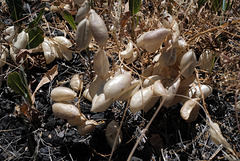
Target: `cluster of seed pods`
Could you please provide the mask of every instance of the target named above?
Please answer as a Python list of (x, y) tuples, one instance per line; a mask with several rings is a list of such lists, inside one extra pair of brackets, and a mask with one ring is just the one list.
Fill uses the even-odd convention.
[(55, 116), (59, 118), (66, 119), (71, 126), (77, 126), (79, 134), (84, 135), (90, 132), (96, 128), (97, 122), (93, 120), (88, 120), (74, 104), (74, 100), (77, 96), (77, 92), (81, 91), (83, 87), (83, 83), (78, 74), (77, 74), (72, 77), (72, 78), (70, 82), (71, 89), (66, 87), (58, 87), (54, 88), (51, 92), (51, 99), (56, 102), (52, 105), (52, 110)]

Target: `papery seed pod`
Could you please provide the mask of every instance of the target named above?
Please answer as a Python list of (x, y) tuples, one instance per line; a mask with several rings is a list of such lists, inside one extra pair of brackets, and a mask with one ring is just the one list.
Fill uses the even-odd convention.
[(79, 114), (81, 115), (77, 117), (72, 119), (68, 119), (68, 121), (69, 125), (73, 126), (77, 126), (85, 122), (86, 120), (87, 122), (87, 118), (83, 116), (85, 115), (81, 114)]
[(153, 75), (148, 77), (143, 81), (143, 85), (142, 85), (144, 88), (152, 85), (153, 83), (154, 85), (154, 82), (161, 79), (162, 78), (158, 75)]
[(160, 48), (161, 45), (165, 39), (170, 33), (171, 30), (169, 29), (162, 28), (152, 31), (147, 32), (140, 36), (137, 40), (137, 46), (140, 47), (144, 48), (145, 49), (149, 52), (152, 53), (156, 51), (156, 50)]
[(1, 68), (4, 64), (5, 65), (6, 60), (9, 55), (9, 51), (4, 45), (0, 45), (0, 66)]
[(239, 101), (235, 104), (237, 111), (239, 111), (240, 113), (240, 101)]
[(54, 43), (56, 42), (51, 39), (47, 39), (47, 37), (45, 41), (44, 39), (45, 42), (49, 43), (51, 49), (51, 53), (56, 56), (54, 57), (56, 58), (60, 58), (61, 60), (63, 56), (61, 51), (60, 50), (58, 43)]
[(89, 133), (93, 131), (97, 125), (97, 122), (93, 120), (87, 120), (83, 122), (77, 126), (78, 132), (80, 135), (84, 135)]
[(103, 79), (97, 75), (96, 75), (93, 81), (90, 83), (89, 88), (89, 95), (91, 96), (92, 100), (93, 98), (97, 93), (97, 92), (101, 90), (106, 82), (106, 81), (107, 80)]
[(154, 107), (154, 106), (158, 101), (160, 97), (161, 96), (158, 96), (154, 94), (152, 98), (149, 100), (147, 104), (146, 103), (143, 109), (144, 112), (147, 112)]
[(16, 28), (13, 26), (11, 26), (9, 27), (3, 31), (3, 32), (7, 34), (8, 35), (4, 37), (5, 40), (10, 43), (11, 41), (12, 43), (12, 39), (13, 40), (16, 33)]
[(134, 62), (137, 58), (138, 57), (138, 53), (136, 52), (137, 51), (133, 52), (131, 57), (127, 59), (123, 60), (127, 63), (125, 64), (130, 64)]
[(78, 74), (75, 74), (71, 79), (70, 84), (71, 88), (75, 91), (77, 92), (81, 90), (82, 90), (83, 86), (83, 83)]
[(125, 73), (117, 75), (118, 76), (115, 76), (107, 82), (104, 86), (103, 90), (106, 97), (107, 98), (114, 98), (114, 99), (119, 97), (121, 95), (121, 91), (125, 90), (126, 89), (130, 86), (131, 82), (131, 72), (125, 72)]
[(25, 49), (27, 45), (28, 41), (28, 33), (26, 33), (23, 29), (23, 31), (19, 33), (15, 39), (13, 41), (13, 49), (14, 53), (15, 53), (17, 54), (20, 49)]
[(170, 66), (175, 64), (177, 59), (176, 50), (176, 48), (172, 48), (163, 50), (160, 56), (159, 61), (160, 65), (166, 67), (166, 66)]
[(210, 119), (208, 123), (210, 128), (209, 129), (211, 139), (214, 143), (218, 145), (222, 144), (224, 148), (225, 147), (228, 150), (233, 154), (235, 154), (231, 147), (231, 146), (226, 140), (223, 136), (221, 132), (221, 130), (218, 124), (214, 122), (211, 120)]
[(123, 58), (127, 59), (133, 56), (133, 45), (132, 41), (129, 41), (128, 46), (127, 44), (126, 50), (125, 50), (121, 52), (120, 51), (120, 56)]
[(90, 101), (91, 103), (93, 98), (90, 96), (89, 89), (89, 88), (86, 88), (83, 93), (83, 97)]
[(80, 5), (84, 3), (85, 0), (73, 0), (75, 4), (76, 4)]
[(66, 103), (54, 103), (52, 106), (52, 110), (54, 115), (59, 118), (64, 119), (70, 120), (80, 116), (80, 114), (78, 108), (73, 105), (74, 104)]
[(163, 85), (161, 81), (162, 80), (158, 80), (154, 82), (153, 89), (154, 93), (159, 96), (166, 96), (167, 95), (167, 91)]
[(213, 52), (208, 50), (204, 52), (200, 55), (200, 56), (198, 61), (200, 69), (203, 69), (209, 72), (211, 71), (213, 63)]
[(130, 107), (129, 107), (132, 112), (135, 113), (143, 109), (146, 104), (155, 96), (153, 90), (152, 91), (152, 86), (149, 86), (149, 87), (141, 89), (133, 95), (130, 101)]
[(197, 98), (193, 98), (195, 99), (189, 99), (189, 100), (185, 102), (180, 111), (180, 114), (182, 118), (188, 122), (192, 122), (197, 120), (195, 119), (197, 119), (200, 107), (198, 103), (198, 101), (201, 99)]
[(78, 24), (80, 22), (86, 17), (90, 10), (90, 3), (87, 1), (85, 1), (83, 5), (79, 8), (75, 18), (75, 20)]
[(173, 17), (166, 11), (164, 11), (163, 15), (162, 22), (165, 28), (171, 29), (172, 27), (172, 25), (174, 21)]
[(162, 96), (165, 97), (165, 101), (163, 105), (167, 107), (170, 107), (174, 105), (175, 103), (174, 99), (175, 95), (177, 92), (181, 82), (181, 80), (179, 77), (178, 80), (171, 85), (167, 90), (166, 92), (166, 96)]
[(132, 81), (130, 86), (128, 88), (121, 92), (121, 96), (120, 97), (115, 99), (116, 100), (124, 101), (128, 101), (128, 99), (134, 95), (139, 89), (141, 84), (140, 85), (140, 81), (137, 80), (133, 80), (135, 81)]
[(83, 50), (87, 48), (88, 47), (90, 42), (92, 38), (92, 33), (89, 27), (89, 20), (85, 18), (86, 19), (84, 19), (78, 24), (76, 34), (76, 41), (77, 47), (79, 50)]
[(94, 61), (93, 63), (94, 69), (96, 73), (99, 77), (104, 78), (107, 73), (108, 73), (109, 69), (109, 63), (108, 58), (104, 50), (100, 49), (94, 56)]
[(54, 88), (51, 92), (51, 97), (53, 101), (59, 101), (57, 102), (68, 101), (73, 101), (76, 96), (77, 96), (76, 91), (75, 93), (72, 89), (65, 87), (58, 87)]
[(208, 85), (200, 85), (201, 91), (200, 92), (199, 86), (196, 86), (196, 92), (195, 96), (201, 98), (202, 97), (201, 92), (202, 90), (202, 92), (204, 96), (204, 98), (208, 97), (211, 93), (212, 95), (212, 87)]
[(181, 60), (180, 65), (181, 74), (186, 78), (190, 77), (193, 73), (194, 72), (197, 60), (194, 52), (192, 51), (194, 50), (189, 50), (188, 52), (184, 54)]
[(89, 13), (90, 14), (89, 19), (89, 26), (92, 32), (94, 39), (96, 40), (100, 47), (104, 46), (107, 42), (108, 37), (108, 33), (107, 28), (102, 18), (92, 9), (91, 9)]
[(72, 45), (71, 41), (66, 38), (67, 37), (61, 36), (57, 36), (52, 39), (57, 42), (59, 44), (61, 44), (67, 47), (68, 48), (70, 48)]
[[(108, 143), (111, 148), (113, 148), (115, 139), (117, 137), (116, 145), (115, 146), (116, 148), (114, 149), (118, 148), (122, 141), (122, 133), (121, 128), (120, 130), (119, 127), (119, 126), (117, 122), (113, 120), (107, 125), (105, 135)], [(118, 130), (118, 128), (120, 131), (118, 136), (117, 136)]]
[(42, 43), (42, 47), (44, 54), (45, 60), (46, 58), (46, 63), (48, 64), (52, 62), (53, 60), (54, 62), (55, 57), (56, 57), (54, 53), (52, 53), (52, 51), (49, 40), (46, 38), (44, 38), (44, 41)]
[(63, 57), (68, 61), (70, 61), (72, 58), (72, 54), (70, 50), (65, 46), (61, 44), (58, 44), (58, 47)]
[(113, 102), (113, 100), (114, 99), (110, 98), (107, 99), (104, 93), (100, 93), (96, 94), (93, 98), (92, 102), (92, 106), (91, 111), (94, 112), (104, 112)]

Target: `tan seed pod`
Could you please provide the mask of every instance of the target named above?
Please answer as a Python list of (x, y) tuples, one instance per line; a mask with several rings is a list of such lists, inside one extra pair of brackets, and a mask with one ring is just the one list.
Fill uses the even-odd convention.
[(109, 63), (108, 58), (104, 50), (102, 49), (100, 49), (94, 56), (94, 61), (93, 63), (94, 69), (96, 73), (99, 77), (104, 78), (107, 74), (109, 70)]
[(83, 97), (90, 101), (91, 103), (93, 98), (90, 96), (89, 89), (89, 88), (86, 88), (83, 93)]
[(68, 101), (73, 101), (76, 96), (77, 96), (76, 91), (75, 93), (72, 89), (65, 87), (58, 87), (54, 88), (51, 92), (51, 97), (53, 101), (59, 101), (57, 102)]
[(114, 98), (114, 99), (118, 98), (121, 94), (121, 92), (129, 87), (131, 83), (131, 72), (125, 72), (122, 74), (118, 74), (120, 75), (115, 76), (107, 82), (104, 86), (103, 90), (105, 95), (107, 99), (110, 98)]
[(50, 44), (49, 40), (46, 38), (44, 38), (44, 41), (42, 43), (42, 47), (44, 54), (45, 60), (46, 58), (46, 63), (48, 64), (52, 62), (52, 60), (53, 62), (56, 56), (52, 51), (51, 47), (52, 48), (52, 46)]
[(133, 55), (129, 58), (124, 60), (126, 63), (126, 64), (130, 64), (134, 62), (137, 58), (138, 57), (138, 53), (135, 51), (131, 54)]
[(59, 44), (66, 46), (68, 48), (70, 48), (72, 45), (71, 41), (66, 38), (67, 37), (61, 36), (57, 36), (52, 39), (57, 42)]
[(85, 1), (83, 5), (82, 3), (82, 6), (79, 8), (77, 13), (75, 17), (75, 20), (78, 24), (80, 22), (86, 17), (90, 10), (90, 3), (87, 1)]
[(73, 0), (74, 3), (79, 5), (83, 4), (85, 0)]
[(163, 85), (161, 81), (162, 80), (157, 80), (156, 82), (155, 80), (153, 87), (153, 91), (154, 91), (156, 95), (161, 96), (166, 96), (167, 95), (167, 91)]
[(197, 98), (193, 98), (195, 99), (191, 99), (185, 102), (180, 111), (181, 117), (188, 122), (192, 122), (197, 120), (195, 119), (197, 119), (200, 107), (198, 103), (198, 101), (201, 99)]
[(174, 99), (175, 95), (177, 92), (180, 86), (181, 80), (179, 77), (178, 80), (171, 85), (166, 91), (166, 96), (162, 96), (165, 97), (165, 101), (163, 105), (167, 107), (170, 107), (174, 105), (175, 103)]
[(59, 118), (69, 120), (76, 119), (74, 118), (80, 117), (80, 114), (78, 108), (73, 105), (74, 104), (66, 103), (54, 103), (52, 106), (52, 110), (54, 115)]
[(94, 112), (103, 112), (113, 103), (113, 99), (111, 98), (107, 99), (104, 93), (100, 93), (96, 94), (93, 98), (92, 102), (92, 106), (91, 111)]
[(203, 69), (209, 72), (211, 71), (213, 63), (213, 51), (206, 50), (208, 51), (203, 52), (200, 56), (198, 61), (200, 69)]
[(162, 78), (158, 75), (153, 75), (151, 76), (150, 76), (143, 81), (143, 85), (142, 85), (144, 88), (152, 85), (153, 83), (154, 85), (154, 82), (161, 79)]
[(28, 43), (28, 33), (26, 33), (23, 29), (23, 31), (19, 33), (15, 39), (13, 41), (13, 49), (14, 53), (15, 53), (17, 54), (20, 49), (25, 49)]
[(180, 64), (180, 68), (182, 75), (186, 78), (190, 77), (193, 73), (194, 72), (197, 60), (194, 52), (192, 51), (194, 50), (189, 50), (188, 52), (184, 54), (181, 60)]
[(78, 74), (76, 74), (71, 78), (70, 85), (73, 90), (77, 92), (83, 89), (83, 83)]
[(70, 50), (65, 46), (61, 44), (58, 44), (59, 51), (60, 51), (62, 56), (68, 61), (70, 61), (72, 58), (72, 54)]
[(118, 123), (115, 121), (113, 120), (107, 125), (105, 135), (108, 143), (111, 148), (113, 148), (115, 139), (117, 136), (117, 139), (115, 147), (118, 148), (122, 141), (122, 132), (120, 129), (119, 135), (117, 135), (119, 127)]
[(81, 124), (87, 120), (86, 117), (85, 118), (83, 114), (79, 114), (81, 115), (77, 117), (72, 119), (68, 119), (68, 121), (69, 125), (73, 126), (77, 126)]
[(106, 81), (107, 80), (103, 79), (97, 75), (96, 75), (93, 81), (90, 83), (89, 88), (89, 95), (91, 96), (92, 100), (93, 98), (97, 93), (97, 92), (101, 90), (106, 82)]
[(137, 40), (137, 46), (140, 47), (144, 48), (145, 49), (149, 52), (152, 53), (156, 51), (156, 50), (160, 48), (161, 45), (165, 39), (170, 33), (172, 31), (169, 29), (162, 28), (152, 31), (147, 32), (140, 36)]
[(139, 89), (141, 84), (140, 85), (140, 81), (136, 80), (132, 81), (130, 86), (128, 88), (121, 92), (121, 96), (120, 97), (115, 99), (116, 100), (124, 101), (128, 101), (128, 99), (132, 97)]
[(87, 48), (88, 47), (90, 42), (92, 38), (92, 33), (89, 27), (89, 20), (85, 18), (86, 19), (84, 19), (78, 24), (76, 34), (76, 41), (77, 47), (79, 50), (83, 50)]
[(96, 40), (100, 47), (103, 47), (107, 42), (108, 37), (108, 33), (107, 28), (102, 18), (92, 9), (91, 9), (89, 13), (90, 14), (89, 19), (89, 26), (92, 32), (94, 39)]
[(16, 28), (13, 26), (11, 26), (9, 27), (3, 31), (6, 35), (4, 38), (7, 42), (11, 43), (14, 38), (14, 37), (16, 33)]
[(126, 50), (125, 50), (121, 52), (120, 51), (120, 56), (123, 58), (127, 59), (133, 56), (133, 45), (132, 41), (129, 41), (128, 46), (127, 44)]
[(0, 66), (1, 68), (4, 64), (5, 65), (6, 60), (9, 55), (9, 51), (4, 45), (0, 45)]
[(167, 67), (165, 66), (170, 66), (175, 64), (177, 59), (176, 48), (172, 48), (168, 49), (166, 51), (166, 49), (162, 51), (162, 54), (160, 55), (159, 62), (161, 65), (162, 66)]
[(78, 133), (81, 135), (85, 135), (93, 131), (97, 125), (97, 122), (93, 120), (85, 120), (87, 121), (83, 121), (82, 123), (77, 126), (78, 130)]
[(51, 39), (47, 39), (51, 49), (51, 53), (55, 55), (55, 58), (60, 58), (61, 60), (63, 56), (61, 51), (60, 50), (58, 43), (54, 43), (56, 42)]
[(145, 106), (155, 95), (152, 89), (152, 86), (149, 86), (149, 87), (141, 89), (133, 95), (130, 101), (130, 107), (129, 107), (132, 112), (135, 113), (143, 109)]

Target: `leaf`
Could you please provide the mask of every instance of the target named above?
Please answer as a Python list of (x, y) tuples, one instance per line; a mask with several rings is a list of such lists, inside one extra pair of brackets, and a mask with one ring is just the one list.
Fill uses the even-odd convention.
[(38, 18), (36, 18), (30, 23), (28, 28), (31, 28), (36, 27), (39, 22), (42, 18), (42, 16), (44, 13), (45, 2), (42, 6), (41, 4), (41, 8), (42, 8), (39, 13), (37, 17)]
[(54, 67), (47, 72), (46, 73), (42, 78), (35, 90), (33, 94), (32, 95), (32, 100), (34, 103), (35, 99), (35, 95), (36, 93), (43, 85), (48, 83), (54, 79), (54, 78), (58, 73), (58, 65), (55, 65)]
[(16, 72), (12, 72), (14, 73), (9, 74), (7, 81), (8, 86), (12, 89), (17, 93), (21, 95), (25, 98), (28, 99), (28, 90), (23, 81), (21, 78), (20, 74)]
[(58, 7), (58, 9), (60, 13), (63, 17), (70, 25), (76, 32), (77, 27), (76, 29), (76, 25), (74, 19), (70, 13), (66, 10), (65, 10), (62, 12)]
[(138, 12), (139, 12), (141, 5), (141, 0), (129, 0), (129, 8), (131, 12), (132, 17), (134, 15)]
[(6, 0), (6, 2), (10, 10), (12, 19), (14, 22), (21, 19), (23, 16), (22, 17), (23, 11), (23, 7), (22, 0)]
[(28, 33), (29, 35), (28, 49), (34, 48), (36, 47), (43, 42), (44, 39), (43, 36), (44, 33), (41, 28), (37, 27), (33, 27), (35, 28), (30, 29)]

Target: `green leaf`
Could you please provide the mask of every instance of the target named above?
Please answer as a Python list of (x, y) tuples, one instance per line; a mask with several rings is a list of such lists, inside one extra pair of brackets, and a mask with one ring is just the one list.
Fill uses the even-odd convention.
[(30, 23), (28, 28), (31, 28), (36, 27), (40, 20), (41, 20), (44, 13), (44, 9), (45, 8), (41, 9), (36, 19), (33, 19), (35, 20)]
[(28, 99), (28, 90), (26, 86), (22, 80), (20, 75), (18, 74), (20, 73), (14, 72), (10, 74), (9, 75), (7, 81), (8, 86), (12, 89), (17, 93), (21, 95), (25, 98)]
[(71, 27), (75, 30), (77, 29), (76, 26), (74, 19), (70, 13), (66, 10), (63, 11), (63, 12), (58, 8), (59, 11), (65, 20), (69, 23)]
[(28, 31), (29, 36), (28, 49), (34, 48), (36, 47), (43, 42), (44, 39), (43, 36), (44, 33), (42, 29), (38, 27), (35, 27), (31, 29)]
[(129, 0), (129, 8), (132, 16), (136, 14), (136, 13), (140, 11), (141, 4), (141, 0)]
[(23, 5), (22, 0), (6, 0), (6, 2), (10, 10), (12, 19), (14, 22), (21, 19), (23, 16), (22, 17), (23, 13)]

